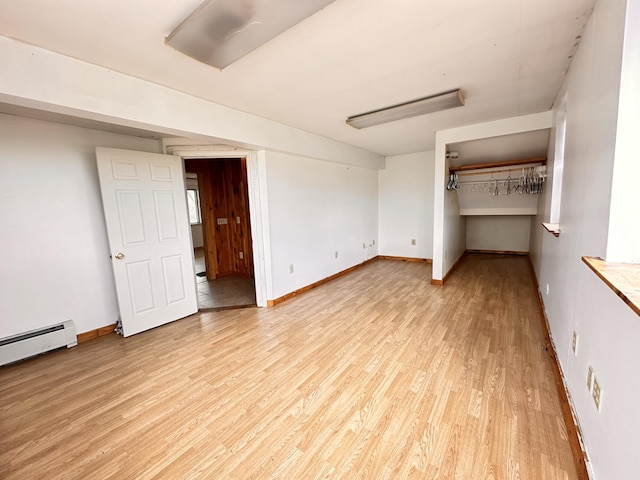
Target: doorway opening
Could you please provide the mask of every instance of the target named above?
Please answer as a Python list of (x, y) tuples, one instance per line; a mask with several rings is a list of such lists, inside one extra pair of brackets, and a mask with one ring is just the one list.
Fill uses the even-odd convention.
[(184, 162), (187, 179), (187, 197), (191, 207), (190, 215), (196, 272), (198, 303), (200, 309), (220, 309), (256, 306), (256, 297), (247, 175), (246, 157), (239, 158), (186, 158)]

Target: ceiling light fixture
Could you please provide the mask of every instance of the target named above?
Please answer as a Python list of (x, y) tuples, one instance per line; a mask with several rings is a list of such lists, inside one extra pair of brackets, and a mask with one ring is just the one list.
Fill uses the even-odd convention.
[(412, 117), (436, 112), (465, 105), (464, 104), (464, 98), (460, 89), (456, 89), (416, 100), (396, 105), (349, 117), (346, 121), (347, 124), (355, 128), (360, 129)]
[(222, 69), (274, 38), (278, 35), (330, 4), (335, 0), (206, 0), (181, 23), (165, 40), (166, 44), (187, 55), (206, 64)]

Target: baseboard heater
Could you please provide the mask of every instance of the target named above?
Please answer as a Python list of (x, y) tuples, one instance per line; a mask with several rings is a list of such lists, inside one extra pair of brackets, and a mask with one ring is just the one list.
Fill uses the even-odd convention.
[(77, 345), (77, 340), (75, 328), (73, 321), (69, 320), (58, 324), (0, 339), (0, 365), (4, 365), (47, 352), (56, 349), (63, 347), (70, 348)]

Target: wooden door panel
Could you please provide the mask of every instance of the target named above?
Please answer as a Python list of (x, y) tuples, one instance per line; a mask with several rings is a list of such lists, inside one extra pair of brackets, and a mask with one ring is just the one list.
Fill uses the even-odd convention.
[(129, 262), (126, 265), (126, 269), (128, 284), (130, 290), (131, 304), (131, 311), (134, 317), (150, 312), (156, 309), (156, 304), (153, 289), (153, 280), (151, 270), (151, 260), (141, 260), (143, 261)]
[(248, 195), (246, 180), (246, 159), (190, 159), (185, 162), (187, 171), (198, 174), (203, 225), (203, 232), (208, 279), (229, 275), (253, 276), (253, 260), (250, 230)]
[(142, 210), (142, 201), (140, 191), (116, 191), (116, 203), (120, 218), (120, 226), (123, 246), (129, 246), (146, 243), (147, 239), (144, 218)]

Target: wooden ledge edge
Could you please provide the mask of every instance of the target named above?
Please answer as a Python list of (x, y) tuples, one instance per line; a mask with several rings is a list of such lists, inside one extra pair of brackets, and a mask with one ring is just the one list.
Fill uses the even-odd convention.
[(313, 283), (293, 291), (282, 296), (271, 300), (267, 300), (267, 307), (273, 307), (295, 296), (308, 291), (321, 285), (345, 275), (367, 264), (380, 259), (376, 256), (359, 264), (355, 265), (337, 273)]
[(640, 317), (640, 264), (618, 263), (608, 262), (598, 257), (583, 256), (582, 260), (612, 291)]
[(80, 343), (109, 334), (113, 333), (117, 325), (116, 323), (109, 325), (93, 330), (86, 332), (81, 333), (77, 335), (77, 339), (78, 343)]
[(542, 222), (541, 224), (545, 229), (548, 232), (552, 234), (556, 237), (559, 237), (560, 233), (560, 229), (559, 224), (557, 224), (546, 222)]
[(557, 390), (562, 413), (573, 458), (578, 480), (590, 480), (587, 468), (587, 455), (583, 448), (582, 435), (579, 425), (577, 424), (576, 417), (570, 398), (570, 394), (567, 389), (565, 380), (559, 365), (557, 353), (554, 344), (551, 339), (550, 328), (544, 307), (544, 303), (540, 292), (538, 282), (530, 255), (528, 258), (531, 276), (535, 290), (543, 332), (545, 344), (545, 349), (548, 353)]

